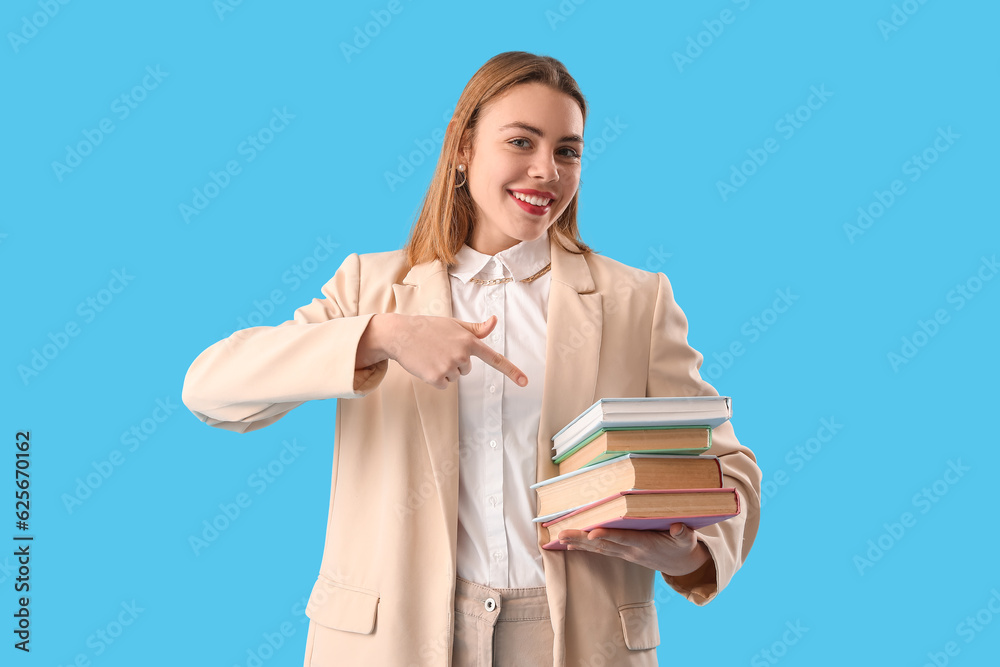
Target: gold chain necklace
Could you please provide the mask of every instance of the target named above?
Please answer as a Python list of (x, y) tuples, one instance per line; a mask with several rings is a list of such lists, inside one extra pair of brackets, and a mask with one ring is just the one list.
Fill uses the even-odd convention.
[[(503, 279), (481, 280), (483, 279), (470, 278), (470, 282), (483, 285), (493, 285), (506, 283), (515, 280), (511, 277), (501, 278)], [(520, 282), (529, 283), (546, 274), (551, 268), (551, 262), (542, 269), (533, 275), (519, 281)]]

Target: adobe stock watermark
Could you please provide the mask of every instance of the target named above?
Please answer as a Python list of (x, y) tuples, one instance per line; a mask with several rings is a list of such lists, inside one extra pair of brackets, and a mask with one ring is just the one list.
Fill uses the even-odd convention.
[(487, 406), (487, 417), (482, 426), (470, 438), (470, 442), (458, 442), (458, 462), (457, 466), (451, 459), (445, 460), (439, 469), (429, 471), (424, 477), (419, 484), (412, 488), (407, 495), (404, 503), (396, 503), (395, 512), (398, 523), (404, 524), (408, 523), (412, 514), (418, 511), (426, 502), (437, 494), (442, 480), (445, 476), (450, 477), (458, 475), (463, 461), (467, 461), (473, 454), (473, 447), (482, 447), (489, 439), (491, 433), (499, 432), (501, 422), (499, 412)]
[[(593, 319), (587, 318), (573, 324), (567, 334), (561, 338), (556, 347), (560, 360), (564, 361), (574, 357), (583, 345), (586, 339), (596, 332), (597, 324)], [(612, 290), (608, 290), (601, 300), (601, 319), (605, 314), (613, 316), (620, 311), (623, 304), (627, 305), (633, 295), (633, 291), (638, 284), (639, 274), (625, 274), (629, 276), (616, 282)], [(661, 244), (656, 248), (647, 245), (648, 253), (645, 260), (640, 267), (650, 272), (658, 272), (668, 258), (672, 257), (672, 253), (665, 253)]]
[[(414, 646), (410, 652), (409, 658), (419, 658), (419, 660), (406, 662), (404, 667), (423, 667), (434, 664), (441, 664), (452, 649), (454, 639), (453, 634), (446, 625), (435, 635), (423, 641), (419, 647)], [(454, 625), (456, 614), (453, 601), (443, 609), (439, 609), (435, 615), (439, 618), (451, 618)], [(452, 664), (457, 665), (458, 663), (453, 654)]]
[(285, 303), (287, 296), (299, 290), (302, 285), (319, 270), (322, 265), (334, 256), (334, 251), (341, 245), (332, 241), (330, 235), (324, 237), (316, 237), (316, 244), (310, 252), (283, 272), (280, 279), (282, 284), (288, 286), (287, 291), (282, 288), (273, 288), (264, 299), (254, 299), (252, 309), (244, 316), (237, 317), (237, 325), (239, 330), (263, 325), (270, 316), (277, 311), (277, 307)]
[(69, 4), (70, 0), (40, 0), (36, 3), (41, 10), (28, 15), (22, 16), (19, 32), (8, 31), (7, 36), (8, 40), (15, 54), (32, 39), (61, 11), (62, 6)]
[(620, 664), (620, 655), (627, 655), (628, 650), (624, 641), (624, 636), (620, 633), (614, 633), (611, 639), (593, 645), (589, 658), (578, 663), (579, 667), (613, 667)]
[[(112, 619), (97, 629), (86, 638), (85, 643), (90, 652), (79, 652), (67, 663), (65, 667), (90, 667), (92, 660), (104, 654), (135, 622), (146, 609), (138, 606), (134, 598), (131, 602), (123, 601), (119, 604), (121, 610), (114, 614)], [(62, 663), (56, 667), (63, 667)]]
[(575, 12), (578, 7), (586, 2), (586, 0), (561, 0), (554, 10), (549, 8), (544, 12), (544, 16), (551, 30), (555, 31), (560, 23), (564, 22)]
[[(729, 178), (725, 181), (719, 179), (716, 183), (717, 190), (724, 203), (742, 187), (768, 162), (770, 157), (781, 149), (781, 143), (773, 137), (767, 137), (760, 148), (750, 148), (746, 150), (748, 158), (737, 165), (732, 163)], [(786, 113), (775, 122), (774, 129), (786, 141), (792, 138), (813, 117), (814, 113), (823, 108), (834, 94), (826, 89), (825, 84), (820, 84), (819, 88), (811, 86), (809, 95), (803, 104)]]
[[(951, 322), (951, 315), (947, 309), (942, 307), (935, 310), (928, 320), (918, 319), (916, 326), (912, 333), (902, 337), (900, 347), (887, 353), (887, 359), (893, 371), (898, 374), (900, 368), (910, 363), (929, 342), (940, 333), (942, 327)], [(988, 258), (982, 255), (978, 269), (965, 280), (955, 285), (946, 295), (946, 302), (953, 305), (952, 312), (959, 312), (982, 290), (986, 283), (992, 280), (1000, 270), (995, 254)]]
[(798, 644), (802, 637), (809, 631), (808, 627), (803, 626), (800, 619), (795, 621), (786, 621), (784, 631), (779, 639), (773, 642), (770, 646), (759, 651), (752, 656), (750, 661), (751, 667), (765, 667), (776, 664), (788, 654), (790, 648)]
[(786, 453), (784, 460), (785, 464), (791, 468), (791, 473), (782, 468), (775, 469), (761, 484), (761, 508), (765, 507), (768, 501), (779, 493), (781, 489), (790, 482), (792, 473), (798, 473), (824, 449), (844, 427), (843, 424), (838, 423), (835, 416), (820, 418), (820, 424), (813, 436), (806, 439), (804, 443), (797, 445)]
[[(68, 514), (71, 514), (93, 496), (94, 492), (106, 483), (126, 460), (126, 455), (120, 449), (113, 449), (106, 458), (91, 462), (90, 470), (82, 477), (76, 477), (72, 493), (62, 493), (61, 499)], [(151, 411), (148, 416), (133, 424), (121, 434), (119, 441), (128, 453), (135, 453), (180, 407), (169, 396), (165, 398), (157, 398)]]
[(241, 6), (244, 0), (213, 0), (212, 6), (220, 22), (224, 21), (226, 19), (227, 15), (233, 13), (237, 7)]
[[(253, 497), (246, 491), (237, 492), (234, 500), (218, 504), (219, 512), (213, 516), (202, 521), (200, 533), (188, 535), (188, 543), (196, 557), (217, 541), (221, 534), (225, 531), (243, 515), (245, 510), (252, 505)], [(299, 457), (306, 448), (297, 444), (297, 439), (285, 440), (281, 449), (276, 457), (249, 475), (245, 484), (258, 496), (263, 494)]]
[(680, 594), (667, 584), (661, 573), (654, 577), (654, 600), (658, 611), (664, 605), (669, 604), (673, 601), (682, 598)]
[(609, 116), (604, 119), (604, 124), (599, 136), (594, 136), (595, 131), (591, 132), (585, 144), (581, 157), (581, 174), (605, 152), (610, 144), (614, 143), (629, 126), (620, 121), (620, 117), (616, 116), (613, 121)]
[(732, 341), (721, 353), (713, 351), (711, 363), (702, 367), (702, 375), (707, 377), (711, 380), (717, 380), (734, 365), (736, 359), (745, 354), (749, 345), (756, 342), (777, 323), (781, 316), (785, 314), (800, 297), (792, 293), (791, 288), (775, 289), (776, 297), (770, 306), (766, 307), (758, 314), (743, 322), (740, 328), (740, 332), (744, 338), (738, 338)]
[[(420, 657), (420, 662), (409, 662), (406, 667), (421, 667), (431, 664), (437, 664), (442, 662), (442, 658), (448, 655), (448, 652), (452, 647), (454, 639), (451, 633), (446, 628), (439, 633), (423, 642), (419, 648), (415, 651), (416, 655)], [(452, 609), (448, 613), (455, 614)]]
[(904, 0), (899, 4), (893, 4), (888, 19), (881, 18), (877, 21), (876, 26), (879, 30), (883, 38), (883, 41), (887, 42), (892, 34), (899, 31), (920, 9), (929, 0)]
[[(217, 172), (213, 170), (208, 171), (208, 180), (201, 186), (193, 187), (193, 196), (190, 202), (179, 203), (179, 213), (186, 224), (190, 223), (192, 218), (200, 215), (231, 183), (233, 178), (241, 174), (243, 167), (238, 159), (227, 160), (223, 168)], [(275, 107), (269, 120), (255, 132), (249, 135), (236, 146), (236, 153), (243, 157), (243, 164), (250, 164), (275, 140), (276, 136), (286, 129), (290, 120), (296, 118), (284, 106), (280, 111)]]
[(70, 344), (83, 331), (82, 326), (92, 323), (98, 315), (106, 310), (134, 279), (124, 266), (121, 270), (112, 270), (110, 279), (105, 286), (83, 300), (77, 305), (75, 313), (82, 319), (82, 324), (75, 319), (71, 319), (54, 332), (48, 332), (47, 336), (48, 342), (43, 343), (40, 348), (35, 347), (30, 350), (30, 359), (27, 364), (19, 364), (16, 369), (24, 386), (28, 386), (31, 381), (39, 376)]
[[(991, 624), (995, 617), (1000, 616), (1000, 591), (995, 587), (990, 590), (990, 596), (982, 608), (972, 614), (967, 615), (955, 628), (955, 633), (966, 645), (970, 644)], [(927, 652), (927, 660), (922, 667), (945, 667), (951, 663), (951, 659), (957, 657), (961, 652), (961, 647), (957, 641), (950, 640), (938, 651)]]
[[(692, 64), (703, 55), (706, 49), (710, 48), (725, 31), (727, 26), (734, 23), (738, 15), (733, 10), (726, 8), (719, 13), (718, 17), (702, 21), (704, 29), (687, 37), (686, 46), (682, 52), (676, 50), (672, 54), (673, 61), (679, 73), (683, 73), (684, 68)], [(742, 13), (751, 5), (751, 0), (732, 0)]]
[[(77, 168), (82, 165), (85, 158), (92, 154), (97, 147), (102, 144), (106, 137), (116, 130), (115, 122), (109, 116), (99, 120), (95, 128), (85, 128), (81, 132), (84, 138), (73, 145), (66, 144), (63, 161), (55, 160), (50, 164), (54, 173), (60, 183)], [(170, 72), (163, 72), (157, 65), (144, 68), (146, 73), (137, 85), (113, 99), (110, 104), (110, 110), (120, 122), (126, 120), (147, 98), (150, 92), (158, 88)]]
[(275, 656), (278, 650), (282, 648), (295, 633), (295, 628), (292, 622), (287, 620), (280, 623), (274, 631), (261, 633), (261, 640), (256, 646), (252, 646), (245, 651), (246, 659), (240, 664), (234, 664), (234, 667), (260, 667)]
[(402, 0), (390, 0), (384, 8), (369, 11), (372, 20), (365, 22), (363, 26), (355, 25), (353, 33), (353, 38), (351, 42), (341, 41), (339, 45), (340, 50), (347, 63), (351, 63), (353, 58), (357, 57), (365, 49), (381, 34), (383, 30), (391, 24), (395, 16), (397, 16), (405, 9)]
[(0, 584), (3, 584), (14, 575), (18, 573), (18, 565), (11, 562), (10, 556), (5, 556), (2, 562), (0, 562)]
[(923, 488), (912, 496), (911, 503), (919, 514), (908, 511), (902, 513), (897, 521), (890, 523), (883, 523), (883, 532), (875, 538), (868, 540), (865, 552), (853, 556), (853, 562), (860, 576), (864, 576), (865, 572), (875, 566), (905, 535), (908, 530), (916, 526), (920, 515), (925, 515), (972, 469), (962, 464), (961, 459), (948, 460), (942, 476)]
[[(874, 190), (872, 199), (868, 203), (857, 208), (857, 217), (854, 223), (844, 223), (843, 228), (848, 241), (853, 245), (857, 237), (862, 235), (874, 225), (907, 191), (905, 183), (900, 179), (894, 179), (886, 191)], [(950, 125), (947, 129), (937, 127), (937, 135), (933, 141), (918, 154), (914, 154), (901, 165), (903, 176), (909, 176), (909, 182), (917, 182), (931, 166), (936, 163), (941, 155), (949, 150), (961, 135), (954, 133)]]
[(388, 189), (393, 192), (416, 172), (418, 168), (438, 153), (445, 137), (447, 124), (451, 119), (455, 107), (449, 107), (440, 115), (445, 126), (435, 128), (430, 132), (428, 137), (415, 139), (413, 142), (416, 148), (405, 155), (398, 154), (398, 162), (395, 171), (385, 170), (384, 176)]
[(667, 260), (674, 254), (664, 251), (662, 243), (655, 248), (652, 246), (647, 246), (647, 255), (643, 263), (639, 268), (652, 272), (660, 272)]
[[(245, 650), (245, 659), (240, 663), (234, 663), (234, 667), (260, 667), (277, 653), (296, 632), (296, 625), (303, 626), (307, 625), (310, 620), (306, 613), (311, 597), (314, 604), (321, 606), (327, 602), (328, 596), (323, 588), (316, 588), (315, 591), (301, 597), (292, 604), (289, 610), (291, 621), (287, 620), (280, 622), (275, 631), (261, 633), (261, 641)], [(348, 581), (348, 577), (338, 570), (332, 573), (324, 570), (323, 574), (330, 576), (337, 581)]]

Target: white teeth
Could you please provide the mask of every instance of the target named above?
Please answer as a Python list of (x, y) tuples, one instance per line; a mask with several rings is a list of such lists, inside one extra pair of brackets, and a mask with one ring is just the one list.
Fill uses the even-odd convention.
[(526, 195), (522, 193), (512, 191), (513, 196), (532, 205), (542, 207), (546, 206), (551, 203), (552, 199), (534, 196)]

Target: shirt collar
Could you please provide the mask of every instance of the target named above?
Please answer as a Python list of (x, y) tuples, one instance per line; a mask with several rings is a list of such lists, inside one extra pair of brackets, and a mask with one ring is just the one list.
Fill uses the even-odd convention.
[(473, 277), (488, 280), (512, 276), (517, 282), (533, 275), (550, 263), (550, 241), (547, 233), (532, 241), (521, 241), (513, 246), (492, 256), (478, 252), (464, 243), (456, 254), (456, 262), (450, 269), (449, 273), (463, 282), (467, 282)]

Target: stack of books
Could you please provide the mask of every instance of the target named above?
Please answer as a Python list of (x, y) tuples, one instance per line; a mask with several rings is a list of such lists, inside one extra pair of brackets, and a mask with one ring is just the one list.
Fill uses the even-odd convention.
[(566, 549), (557, 540), (560, 531), (569, 529), (589, 531), (599, 527), (666, 531), (672, 523), (683, 523), (695, 529), (734, 517), (739, 513), (739, 497), (734, 488), (723, 488), (723, 472), (718, 457), (704, 454), (711, 448), (712, 429), (731, 418), (731, 398), (719, 396), (610, 398), (598, 400), (553, 437), (553, 462), (559, 465), (559, 475), (534, 485), (538, 499), (538, 521), (548, 530), (549, 541), (543, 549)]

